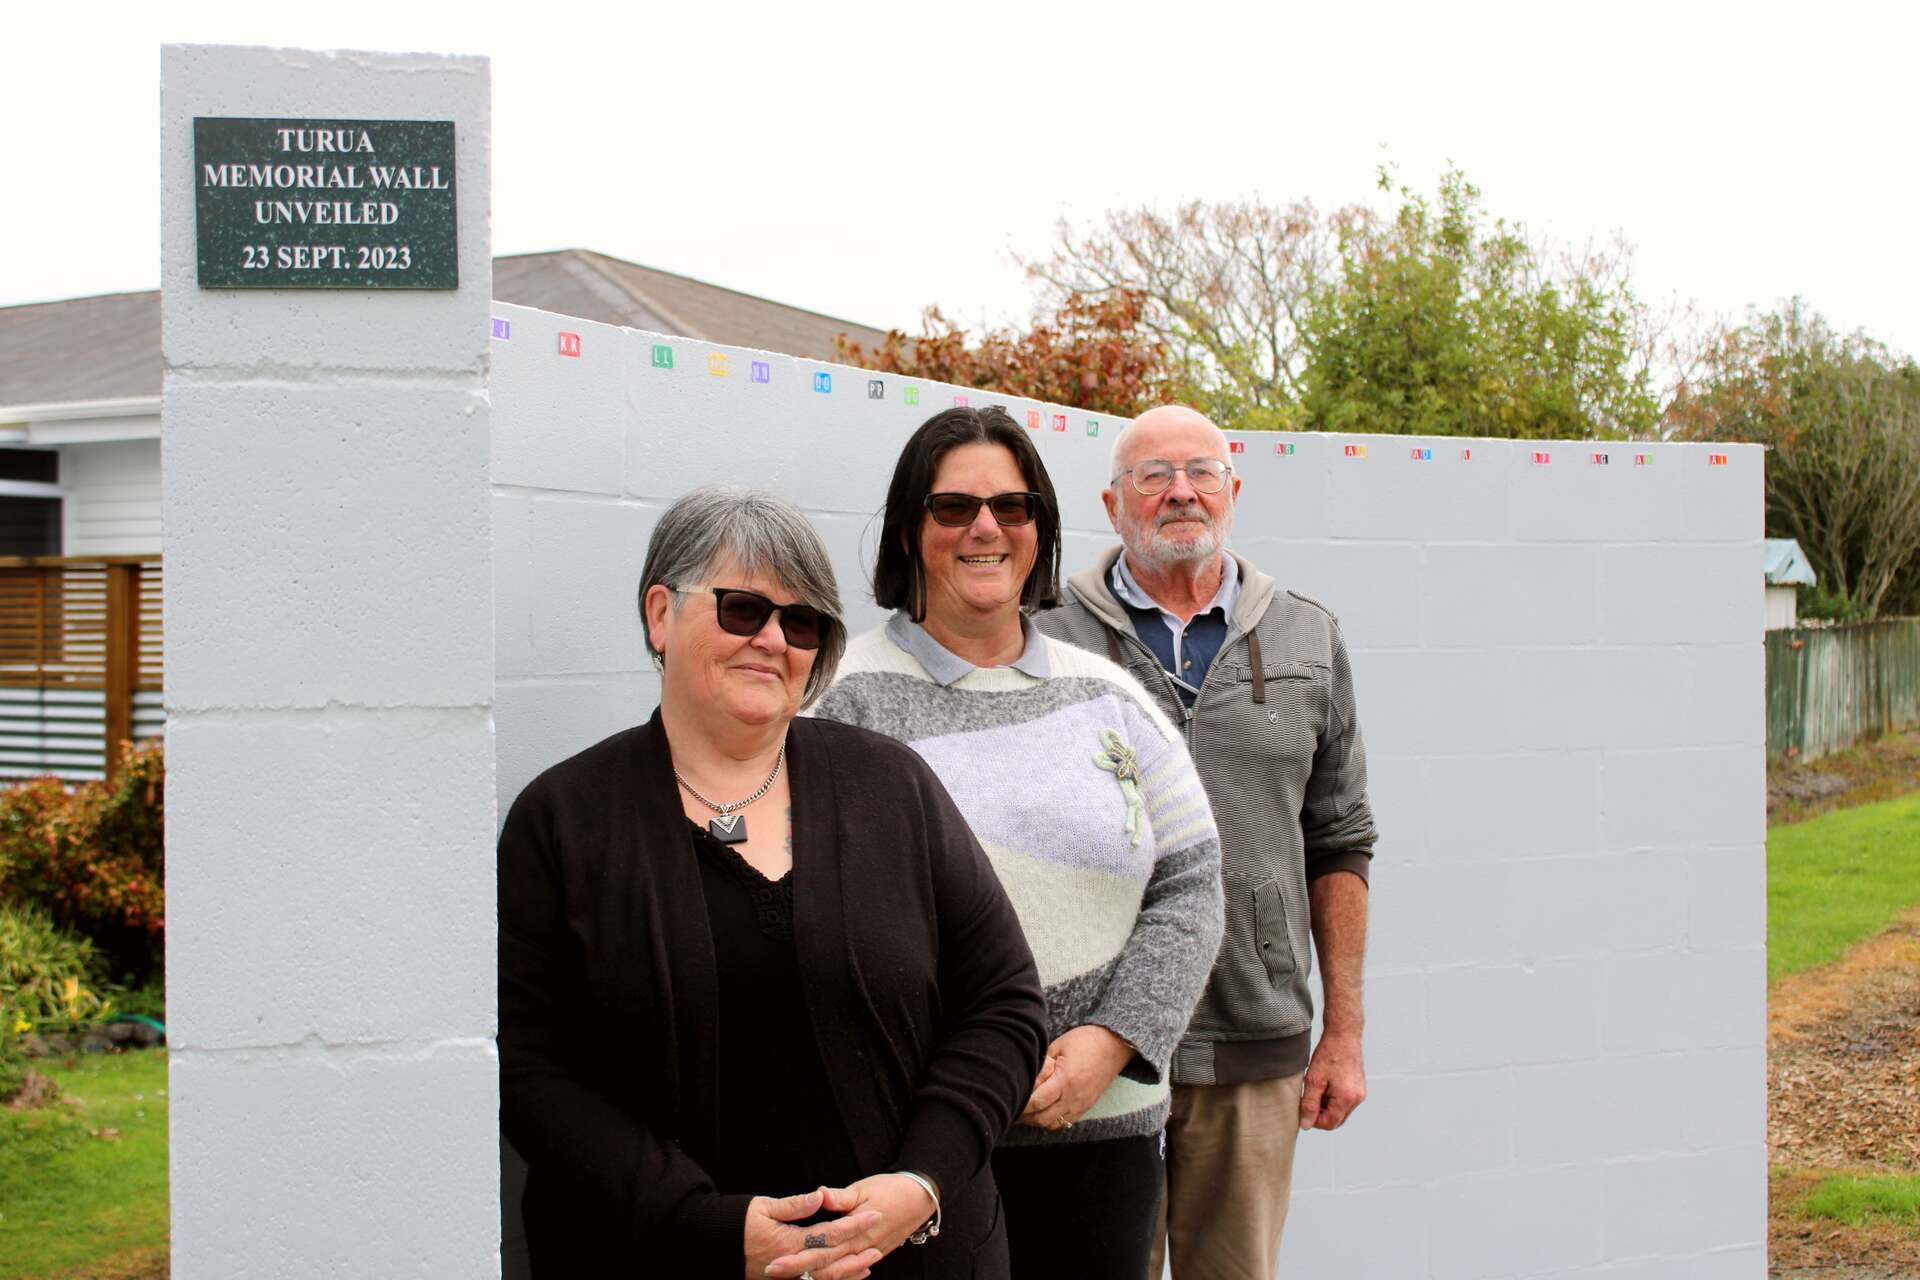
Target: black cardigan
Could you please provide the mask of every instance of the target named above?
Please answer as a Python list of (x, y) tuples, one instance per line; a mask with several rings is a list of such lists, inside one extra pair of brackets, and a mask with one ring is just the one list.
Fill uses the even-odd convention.
[[(741, 1276), (745, 1209), (752, 1194), (795, 1194), (811, 1187), (716, 1188), (703, 1170), (717, 1118), (717, 970), (697, 866), (658, 712), (647, 724), (617, 734), (541, 774), (512, 805), (499, 844), (501, 1126), (530, 1166), (523, 1214), (535, 1275), (652, 1274), (656, 1263), (695, 1276)], [(788, 730), (796, 945), (810, 1015), (839, 1116), (866, 1173), (913, 1169), (933, 1177), (943, 1190), (943, 1235), (888, 1259), (930, 1276), (975, 1275), (972, 1253), (1005, 1255), (988, 1157), (1027, 1100), (1045, 1048), (1045, 1007), (1031, 954), (1003, 889), (950, 797), (920, 757), (896, 740), (832, 721), (797, 719)]]

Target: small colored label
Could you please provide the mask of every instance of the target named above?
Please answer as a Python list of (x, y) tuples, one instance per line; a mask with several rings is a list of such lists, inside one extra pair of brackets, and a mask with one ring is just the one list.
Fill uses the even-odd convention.
[(1099, 434), (1099, 425), (1097, 420), (1089, 418), (1086, 422), (1086, 435), (1089, 437), (1097, 437)]
[(505, 318), (494, 316), (491, 320), (491, 337), (496, 340), (509, 341), (511, 337), (511, 329), (510, 322)]
[(813, 375), (813, 388), (818, 393), (832, 393), (832, 381), (830, 372), (818, 371)]
[(1597, 452), (1590, 455), (1590, 463), (1593, 465), (1610, 465), (1610, 455), (1606, 453)]
[(969, 403), (968, 397), (963, 395), (956, 395), (953, 399), (953, 403), (955, 407), (968, 407)]
[(770, 362), (752, 361), (750, 365), (750, 381), (756, 383), (770, 383)]
[(578, 358), (581, 354), (581, 338), (579, 334), (564, 331), (559, 333), (558, 351), (560, 355)]
[(1295, 444), (1287, 442), (1278, 442), (1275, 447), (1275, 454), (1278, 456), (1292, 456), (1296, 453), (1296, 448)]
[(908, 385), (903, 390), (903, 402), (908, 405), (918, 405), (920, 401), (920, 388), (916, 385)]
[(722, 377), (730, 376), (729, 358), (725, 353), (716, 351), (708, 353), (707, 362), (708, 371), (711, 376)]
[(1471, 461), (1473, 456), (1472, 448), (1463, 448), (1460, 455), (1461, 461)]
[(1534, 451), (1531, 455), (1532, 462), (1537, 465), (1542, 465), (1549, 464), (1551, 456), (1549, 451)]
[(870, 400), (884, 400), (885, 387), (884, 380), (874, 379), (867, 382), (867, 395)]
[(670, 369), (674, 367), (673, 350), (670, 346), (663, 344), (655, 344), (652, 348), (652, 367), (664, 369)]
[(1344, 456), (1351, 458), (1363, 458), (1367, 456), (1368, 446), (1363, 444), (1346, 444), (1343, 449)]
[(1231, 440), (1228, 445), (1230, 455), (1245, 454), (1245, 442), (1238, 440)]
[(1030, 410), (1027, 414), (1027, 419), (1026, 424), (1029, 429), (1038, 430), (1041, 428), (1041, 413), (1037, 410)]
[(1638, 467), (1652, 466), (1653, 462), (1653, 455), (1649, 454), (1636, 454), (1634, 457), (1634, 465)]
[(1723, 467), (1728, 465), (1728, 455), (1724, 454), (1709, 454), (1708, 459), (1709, 465), (1715, 467)]
[(1411, 449), (1411, 459), (1415, 461), (1428, 461), (1432, 460), (1432, 452), (1431, 448), (1422, 447)]
[(1065, 432), (1067, 429), (1067, 416), (1063, 414), (1057, 414), (1052, 416), (1052, 429), (1057, 432)]

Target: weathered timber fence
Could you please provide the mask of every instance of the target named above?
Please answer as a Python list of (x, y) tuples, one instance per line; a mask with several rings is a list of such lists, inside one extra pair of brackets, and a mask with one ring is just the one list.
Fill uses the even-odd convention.
[(122, 742), (160, 736), (164, 729), (161, 602), (162, 572), (160, 556), (72, 557), (0, 557), (0, 779), (52, 774), (71, 781), (104, 778), (117, 770)]
[(1770, 760), (1788, 756), (1810, 761), (1863, 740), (1920, 725), (1920, 618), (1900, 618), (1845, 626), (1768, 631), (1766, 636), (1767, 694), (1767, 749)]

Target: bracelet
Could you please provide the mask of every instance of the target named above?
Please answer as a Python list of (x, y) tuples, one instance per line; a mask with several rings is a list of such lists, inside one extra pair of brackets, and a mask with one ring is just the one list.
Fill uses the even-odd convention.
[(939, 1235), (941, 1226), (941, 1209), (939, 1193), (931, 1181), (921, 1174), (903, 1170), (893, 1172), (893, 1176), (902, 1176), (913, 1180), (925, 1190), (934, 1203), (934, 1214), (917, 1230), (908, 1235), (907, 1242), (916, 1245), (923, 1245), (930, 1239)]

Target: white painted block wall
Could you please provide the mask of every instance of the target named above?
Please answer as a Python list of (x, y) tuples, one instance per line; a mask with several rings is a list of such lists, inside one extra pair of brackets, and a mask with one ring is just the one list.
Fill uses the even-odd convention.
[[(1342, 1131), (1303, 1137), (1284, 1275), (1365, 1280), (1604, 1277), (1614, 1280), (1759, 1280), (1765, 1270), (1762, 452), (1706, 448), (1245, 434), (1236, 547), (1282, 581), (1336, 610), (1349, 640), (1379, 822), (1368, 989), (1370, 1099)], [(539, 769), (649, 714), (658, 692), (638, 631), (634, 593), (649, 531), (662, 507), (694, 484), (717, 481), (774, 488), (806, 507), (827, 537), (856, 630), (879, 621), (865, 586), (885, 483), (907, 434), (957, 394), (1040, 417), (1035, 437), (1063, 502), (1070, 572), (1113, 539), (1098, 500), (1117, 420), (981, 393), (905, 380), (496, 306), (511, 335), (493, 343), (496, 690), (501, 811)], [(580, 334), (579, 356), (560, 355), (560, 332)], [(672, 369), (654, 366), (655, 345), (671, 348)]]
[[(163, 53), (163, 409), (169, 779), (168, 853), (172, 1274), (182, 1280), (340, 1276), (469, 1279), (499, 1274), (492, 704), (494, 668), (488, 504), (489, 74), (485, 59), (170, 45)], [(456, 128), (460, 289), (429, 292), (199, 290), (194, 276), (193, 116), (454, 120)]]

